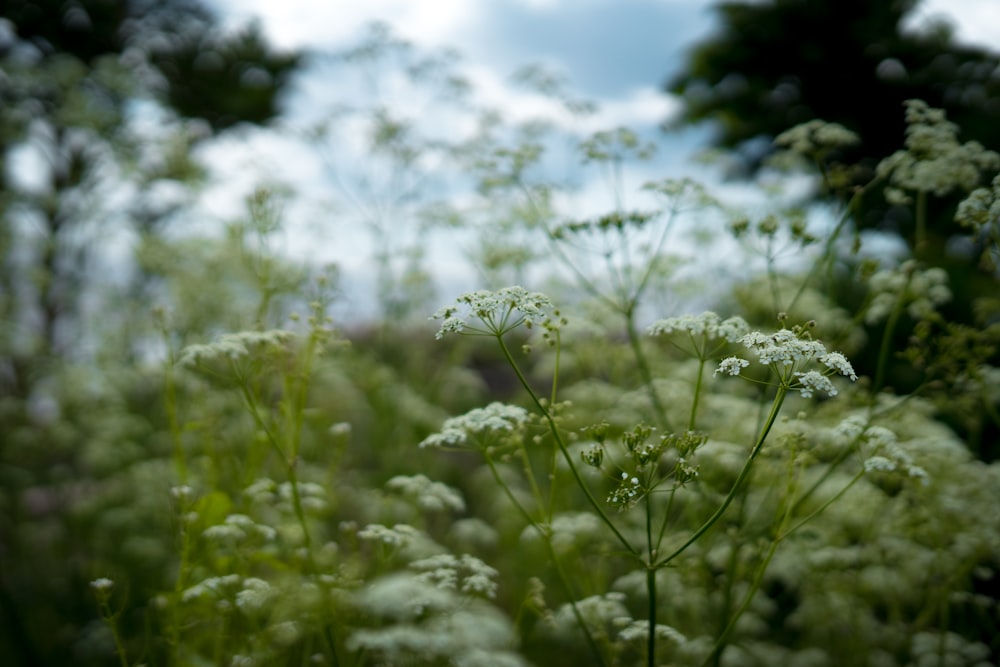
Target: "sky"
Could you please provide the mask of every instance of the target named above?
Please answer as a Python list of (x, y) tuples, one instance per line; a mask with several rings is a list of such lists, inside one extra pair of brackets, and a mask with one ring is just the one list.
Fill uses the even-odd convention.
[[(657, 128), (676, 108), (676, 102), (662, 92), (663, 83), (679, 68), (685, 51), (713, 30), (711, 0), (364, 0), (211, 0), (227, 23), (235, 27), (257, 18), (275, 46), (331, 55), (357, 44), (373, 21), (388, 22), (394, 35), (411, 42), (420, 54), (455, 49), (461, 56), (460, 71), (474, 85), (477, 104), (499, 108), (508, 118), (542, 116), (559, 123), (577, 122), (576, 131), (585, 132), (625, 125), (660, 144), (657, 159), (624, 175), (630, 189), (652, 178), (690, 176), (712, 179), (712, 174), (691, 159), (706, 142), (706, 130), (696, 129), (666, 136)], [(342, 65), (322, 56), (314, 58), (286, 102), (285, 127), (282, 131), (252, 130), (216, 144), (205, 157), (221, 176), (203, 200), (209, 213), (222, 218), (238, 215), (240, 194), (269, 178), (291, 183), (306, 196), (286, 213), (296, 223), (286, 242), (289, 253), (311, 261), (338, 263), (350, 287), (347, 291), (369, 290), (374, 238), (355, 223), (343, 201), (354, 199), (349, 182), (370, 184), (376, 175), (364, 173), (369, 158), (356, 130), (334, 135), (322, 148), (293, 134), (328, 117), (346, 103), (381, 104), (407, 112), (429, 132), (469, 132), (471, 119), (444, 109), (386, 70), (373, 71), (367, 80), (345, 71)], [(916, 26), (939, 17), (954, 25), (958, 41), (995, 48), (1000, 42), (1000, 14), (996, 0), (926, 0), (910, 20)], [(514, 85), (509, 74), (528, 64), (539, 64), (563, 78), (572, 94), (597, 103), (599, 112), (583, 121), (570, 121), (549, 100)], [(605, 213), (613, 202), (613, 195), (596, 173), (580, 174), (575, 194), (561, 203), (571, 214)], [(430, 260), (441, 280), (453, 289), (475, 287), (475, 277), (448, 260), (447, 241)], [(727, 184), (731, 197), (751, 196), (749, 188)]]

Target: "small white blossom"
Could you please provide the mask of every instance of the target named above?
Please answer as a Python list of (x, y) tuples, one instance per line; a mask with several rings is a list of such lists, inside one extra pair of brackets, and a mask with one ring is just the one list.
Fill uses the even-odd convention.
[(819, 357), (818, 361), (834, 371), (838, 372), (842, 375), (848, 377), (853, 381), (857, 381), (857, 376), (854, 371), (853, 367), (843, 354), (838, 352), (830, 352)]
[(732, 342), (736, 342), (749, 331), (749, 325), (740, 317), (736, 316), (723, 320), (715, 312), (705, 311), (700, 316), (686, 315), (657, 320), (647, 330), (650, 335), (655, 336), (679, 332), (686, 332), (693, 336), (703, 336), (708, 339), (722, 339)]
[(996, 170), (1000, 165), (1000, 155), (987, 149), (977, 142), (958, 143), (958, 126), (946, 120), (944, 110), (931, 108), (921, 100), (907, 100), (906, 105), (906, 131), (905, 150), (898, 151), (880, 162), (876, 169), (877, 177), (888, 179), (887, 197), (891, 195), (896, 203), (901, 202), (902, 191), (929, 193), (941, 197), (956, 189), (971, 191), (979, 185), (981, 173)]
[(718, 367), (714, 373), (716, 375), (722, 373), (734, 376), (740, 375), (742, 368), (748, 367), (750, 362), (745, 359), (733, 356), (725, 359), (720, 362)]
[(295, 333), (285, 330), (271, 330), (267, 331), (247, 331), (236, 333), (224, 334), (211, 344), (202, 344), (190, 345), (182, 350), (178, 364), (186, 366), (190, 366), (222, 358), (233, 359), (249, 355), (251, 349), (258, 348), (279, 348), (284, 346), (286, 342), (294, 338)]
[(440, 432), (427, 437), (420, 443), (419, 447), (439, 447), (444, 448), (465, 446), (470, 435), (491, 431), (504, 431), (511, 432), (527, 421), (529, 414), (523, 407), (494, 402), (483, 408), (476, 408), (463, 415), (451, 418), (445, 421)]
[(811, 398), (814, 392), (819, 392), (824, 393), (829, 396), (834, 396), (838, 393), (832, 382), (828, 378), (817, 371), (813, 370), (803, 373), (798, 371), (794, 374), (798, 380), (798, 386), (794, 387), (799, 390), (803, 398)]
[[(537, 325), (550, 329), (557, 329), (562, 322), (558, 312), (549, 297), (541, 293), (528, 291), (519, 286), (510, 286), (494, 292), (483, 290), (465, 293), (458, 297), (454, 305), (442, 307), (429, 319), (442, 321), (441, 327), (436, 335), (438, 339), (449, 333), (466, 333), (482, 335), (501, 335), (523, 324), (529, 327)], [(478, 320), (483, 327), (470, 324), (470, 318)]]
[(454, 510), (460, 512), (465, 509), (465, 503), (459, 491), (442, 483), (433, 481), (421, 474), (413, 476), (395, 476), (386, 483), (386, 488), (398, 492), (421, 508), (430, 511)]
[(795, 126), (778, 135), (773, 143), (806, 156), (820, 155), (832, 149), (844, 147), (856, 144), (860, 141), (858, 135), (839, 124), (816, 119)]
[(103, 594), (108, 592), (113, 588), (114, 584), (113, 580), (105, 577), (101, 577), (90, 582), (90, 586), (96, 591)]
[(864, 466), (866, 472), (891, 472), (896, 470), (896, 463), (883, 456), (873, 456), (865, 461)]

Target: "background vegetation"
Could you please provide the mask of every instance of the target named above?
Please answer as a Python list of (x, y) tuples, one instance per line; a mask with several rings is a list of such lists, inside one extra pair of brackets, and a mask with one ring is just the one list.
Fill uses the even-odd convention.
[[(206, 176), (197, 149), (229, 131), (278, 118), (282, 93), (306, 55), (274, 52), (257, 26), (229, 35), (203, 6), (189, 1), (32, 2), (2, 4), (0, 143), (0, 433), (0, 660), (6, 665), (536, 664), (987, 665), (1000, 662), (1000, 549), (996, 267), (1000, 196), (996, 54), (954, 46), (945, 32), (905, 36), (898, 25), (913, 3), (728, 3), (718, 7), (723, 31), (696, 49), (670, 88), (684, 96), (683, 122), (717, 121), (718, 139), (765, 194), (806, 173), (808, 194), (777, 193), (748, 208), (687, 179), (634, 183), (632, 167), (648, 159), (656, 146), (624, 127), (583, 134), (534, 120), (517, 123), (470, 105), (469, 87), (448, 57), (418, 52), (380, 25), (335, 63), (373, 77), (399, 77), (475, 129), (448, 137), (429, 135), (401, 111), (363, 102), (299, 133), (327, 157), (342, 208), (371, 241), (379, 299), (373, 321), (331, 321), (342, 288), (335, 267), (302, 266), (276, 251), (295, 188), (262, 182), (222, 233), (176, 234)], [(603, 174), (613, 206), (605, 214), (575, 219), (560, 208), (568, 187), (547, 162), (569, 147), (578, 167)], [(444, 233), (481, 278), (482, 293), (436, 295), (427, 238)], [(578, 120), (593, 110), (557, 79), (530, 67), (519, 78)], [(365, 141), (370, 160), (346, 169), (335, 148), (348, 134)], [(871, 251), (872, 229), (899, 237), (899, 254)], [(773, 34), (817, 34), (836, 40), (787, 43)], [(16, 170), (27, 153), (36, 157), (33, 175)]]

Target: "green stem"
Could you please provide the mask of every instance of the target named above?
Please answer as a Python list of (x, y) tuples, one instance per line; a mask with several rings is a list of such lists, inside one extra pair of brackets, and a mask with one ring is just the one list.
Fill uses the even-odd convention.
[(871, 400), (873, 405), (878, 392), (882, 389), (891, 350), (892, 337), (902, 313), (905, 292), (909, 285), (909, 280), (895, 303), (886, 323), (879, 350), (875, 378), (871, 388)]
[(575, 618), (586, 638), (587, 642), (601, 665), (606, 665), (599, 647), (576, 604), (575, 597), (571, 584), (562, 567), (552, 544), (551, 530), (542, 526), (537, 522), (517, 499), (499, 473), (490, 455), (483, 455), (495, 481), (527, 523), (537, 532), (545, 544), (561, 585), (565, 592)]
[(648, 561), (646, 568), (646, 582), (648, 602), (647, 667), (655, 667), (656, 646), (657, 600), (657, 592), (656, 569), (652, 566), (656, 552), (656, 545), (653, 540), (652, 529), (652, 502), (650, 493), (646, 493), (644, 498)]
[(684, 543), (669, 555), (658, 561), (653, 566), (657, 568), (664, 567), (688, 548), (710, 529), (718, 521), (735, 498), (738, 491), (748, 476), (754, 461), (761, 449), (780, 411), (781, 406), (787, 393), (787, 387), (782, 383), (778, 388), (769, 414), (748, 459), (745, 463), (731, 489), (721, 505), (705, 523)]
[(523, 374), (502, 337), (498, 335), (497, 340), (508, 363), (515, 373), (520, 383), (529, 395), (536, 407), (546, 420), (555, 441), (575, 481), (584, 494), (589, 504), (603, 522), (611, 531), (626, 550), (633, 555), (638, 555), (637, 550), (628, 541), (610, 519), (593, 495), (580, 474), (549, 410), (543, 405)]
[(707, 360), (704, 356), (699, 356), (699, 363), (694, 394), (692, 401), (691, 411), (688, 423), (688, 431), (694, 431), (696, 424), (696, 418), (703, 381), (704, 368)]
[(634, 320), (634, 303), (626, 314), (626, 330), (630, 345), (640, 374), (645, 385), (658, 420), (659, 426), (667, 431), (672, 430), (666, 411), (657, 393), (649, 365), (641, 346), (641, 341)]

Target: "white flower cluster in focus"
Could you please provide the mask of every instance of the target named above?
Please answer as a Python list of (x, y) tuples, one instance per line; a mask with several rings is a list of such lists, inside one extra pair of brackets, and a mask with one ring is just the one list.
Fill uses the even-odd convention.
[[(770, 366), (784, 386), (799, 390), (803, 398), (811, 398), (816, 391), (833, 397), (838, 392), (828, 377), (838, 373), (856, 382), (857, 377), (851, 364), (841, 352), (828, 352), (821, 342), (810, 338), (797, 330), (781, 329), (769, 335), (759, 331), (748, 332), (739, 341), (756, 355), (760, 363)], [(739, 376), (743, 368), (749, 367), (749, 360), (734, 356), (721, 360), (715, 372), (733, 376)], [(802, 370), (806, 364), (816, 363), (823, 367), (819, 370)]]
[[(437, 340), (449, 333), (500, 336), (523, 324), (529, 328), (537, 325), (545, 328), (546, 332), (557, 329), (564, 323), (550, 298), (542, 293), (530, 292), (519, 286), (510, 286), (494, 292), (483, 290), (466, 293), (458, 297), (455, 304), (440, 308), (430, 319), (443, 321), (436, 335)], [(469, 323), (473, 319), (480, 321), (481, 325)]]

